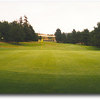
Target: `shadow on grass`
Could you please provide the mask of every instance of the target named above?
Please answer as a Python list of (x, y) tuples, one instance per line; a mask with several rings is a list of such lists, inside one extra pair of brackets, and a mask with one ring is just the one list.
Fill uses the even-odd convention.
[(74, 44), (77, 45), (84, 47), (88, 50), (100, 50), (100, 47), (95, 46), (91, 46), (80, 44)]
[(92, 47), (86, 48), (89, 50), (100, 50), (100, 47), (90, 46)]
[(43, 45), (37, 42), (17, 42), (19, 43), (15, 42), (10, 42), (12, 43), (8, 43), (10, 44), (18, 46), (40, 46)]
[(20, 43), (13, 42), (8, 44), (17, 45), (19, 46), (22, 45), (21, 43)]
[(59, 75), (42, 74), (33, 74), (17, 72), (1, 71), (0, 72), (0, 80), (1, 78), (0, 87), (0, 94), (100, 94), (100, 80), (99, 75), (62, 75), (64, 76), (57, 74)]
[[(43, 46), (44, 50), (46, 47), (51, 49), (59, 49), (59, 48), (55, 48), (60, 46), (60, 43), (57, 43), (57, 44), (49, 44), (49, 42), (46, 43), (33, 42), (32, 40), (31, 42), (18, 42), (18, 43), (17, 42), (9, 42), (8, 44), (10, 44), (10, 45), (14, 45), (14, 46), (25, 46), (25, 47), (40, 47)], [(68, 47), (69, 49), (68, 50), (72, 50), (73, 47), (73, 50), (80, 50), (80, 47), (82, 47), (81, 49), (83, 49), (83, 50), (94, 50), (94, 51), (99, 51), (100, 50), (100, 47), (96, 47), (96, 46), (86, 46), (86, 45), (81, 45), (81, 44), (69, 44), (69, 45), (72, 45), (73, 46), (72, 48)], [(62, 47), (65, 46), (67, 47), (68, 44), (64, 44), (64, 45), (62, 45)], [(0, 43), (0, 45), (5, 45), (6, 46), (6, 44), (3, 43)], [(66, 49), (66, 48), (63, 48)], [(56, 46), (56, 45), (58, 45)], [(74, 46), (76, 46), (74, 47)], [(61, 48), (61, 47), (60, 47)], [(76, 48), (75, 48), (76, 47)], [(79, 48), (78, 48), (79, 47)]]

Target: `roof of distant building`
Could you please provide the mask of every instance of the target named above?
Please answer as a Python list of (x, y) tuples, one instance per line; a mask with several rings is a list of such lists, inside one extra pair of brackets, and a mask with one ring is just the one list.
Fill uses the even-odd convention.
[(38, 36), (47, 37), (55, 37), (55, 35), (53, 34), (44, 34), (38, 33)]

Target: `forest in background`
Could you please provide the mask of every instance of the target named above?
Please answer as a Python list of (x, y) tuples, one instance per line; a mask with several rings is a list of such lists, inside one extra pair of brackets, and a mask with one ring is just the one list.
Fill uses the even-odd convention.
[(38, 36), (35, 32), (32, 26), (29, 24), (28, 19), (25, 15), (24, 18), (24, 20), (21, 16), (20, 19), (17, 21), (10, 22), (6, 21), (1, 21), (0, 24), (0, 40), (4, 42), (18, 42), (16, 43), (21, 42), (36, 41), (38, 41)]
[[(42, 37), (39, 37), (37, 33), (35, 33), (35, 31), (31, 25), (28, 21), (28, 20), (27, 16), (24, 16), (24, 20), (21, 16), (20, 19), (17, 21), (10, 22), (6, 21), (0, 21), (0, 41), (7, 42), (17, 42), (15, 43), (22, 42), (37, 41), (38, 41), (39, 38), (41, 41)], [(93, 27), (95, 28), (91, 31), (87, 30), (89, 29), (85, 29), (82, 31), (76, 31), (74, 28), (73, 31), (71, 33), (67, 33), (61, 32), (62, 31), (58, 28), (55, 33), (56, 42), (59, 43), (67, 43), (78, 44), (82, 44), (91, 46), (95, 46), (100, 47), (100, 21), (98, 24), (97, 22), (97, 27)]]
[(58, 28), (55, 33), (56, 39), (57, 42), (60, 43), (68, 43), (77, 44), (75, 43), (80, 44), (82, 44), (91, 46), (95, 46), (100, 47), (100, 23), (97, 23), (97, 27), (94, 27), (94, 31), (93, 29), (91, 32), (87, 29), (85, 29), (82, 31), (76, 31), (74, 28), (73, 31), (70, 33), (64, 33), (63, 31), (63, 34), (59, 28)]

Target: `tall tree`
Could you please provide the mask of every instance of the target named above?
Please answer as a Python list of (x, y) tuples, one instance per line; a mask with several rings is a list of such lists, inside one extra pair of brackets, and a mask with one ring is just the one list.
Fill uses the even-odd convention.
[(65, 43), (66, 43), (66, 36), (64, 32), (62, 34), (62, 42)]
[(19, 24), (15, 21), (14, 20), (11, 24), (10, 33), (11, 38), (10, 41), (17, 42), (17, 43), (23, 41), (24, 41), (24, 35), (25, 35), (21, 27), (20, 28), (20, 24)]
[(81, 41), (86, 45), (90, 44), (89, 43), (89, 30), (88, 29), (84, 29), (82, 32), (82, 39), (81, 37), (82, 40)]
[(76, 37), (77, 38), (76, 34), (76, 30), (74, 29), (73, 28), (72, 35), (72, 43), (77, 43)]
[(7, 42), (8, 42), (10, 38), (10, 36), (9, 32), (10, 26), (8, 22), (6, 21), (2, 22), (0, 24), (0, 31), (1, 35), (6, 43)]
[(21, 16), (19, 20), (20, 21), (14, 21), (9, 23), (6, 21), (0, 22), (0, 40), (1, 38), (4, 39), (5, 42), (15, 42), (30, 41), (37, 41), (38, 40), (38, 36), (35, 32), (32, 26), (29, 24), (28, 19), (25, 15), (24, 17), (24, 21), (23, 21)]
[(19, 22), (21, 26), (23, 23), (22, 17), (20, 17)]
[(56, 40), (58, 43), (62, 42), (62, 39), (61, 30), (58, 28), (55, 33), (56, 39)]
[(91, 39), (92, 45), (100, 47), (100, 23), (97, 23), (97, 27), (94, 27), (94, 29), (91, 33)]

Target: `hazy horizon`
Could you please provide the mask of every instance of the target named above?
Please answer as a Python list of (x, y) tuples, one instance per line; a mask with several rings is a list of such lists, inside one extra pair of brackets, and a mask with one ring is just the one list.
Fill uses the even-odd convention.
[(54, 34), (57, 28), (60, 28), (62, 32), (70, 32), (74, 29), (76, 29), (76, 31), (81, 31), (84, 29), (88, 28), (90, 31), (94, 29), (92, 28), (97, 25), (97, 22), (100, 22), (100, 12), (99, 14), (100, 6), (100, 0), (97, 1), (93, 0), (70, 0), (72, 1), (66, 0), (28, 0), (12, 0), (3, 0), (5, 1), (0, 0), (0, 13), (1, 11), (0, 17), (0, 21), (5, 20), (10, 22), (14, 20), (17, 20), (22, 16), (26, 15), (28, 18), (30, 24), (32, 25), (35, 32), (39, 33), (50, 34)]

